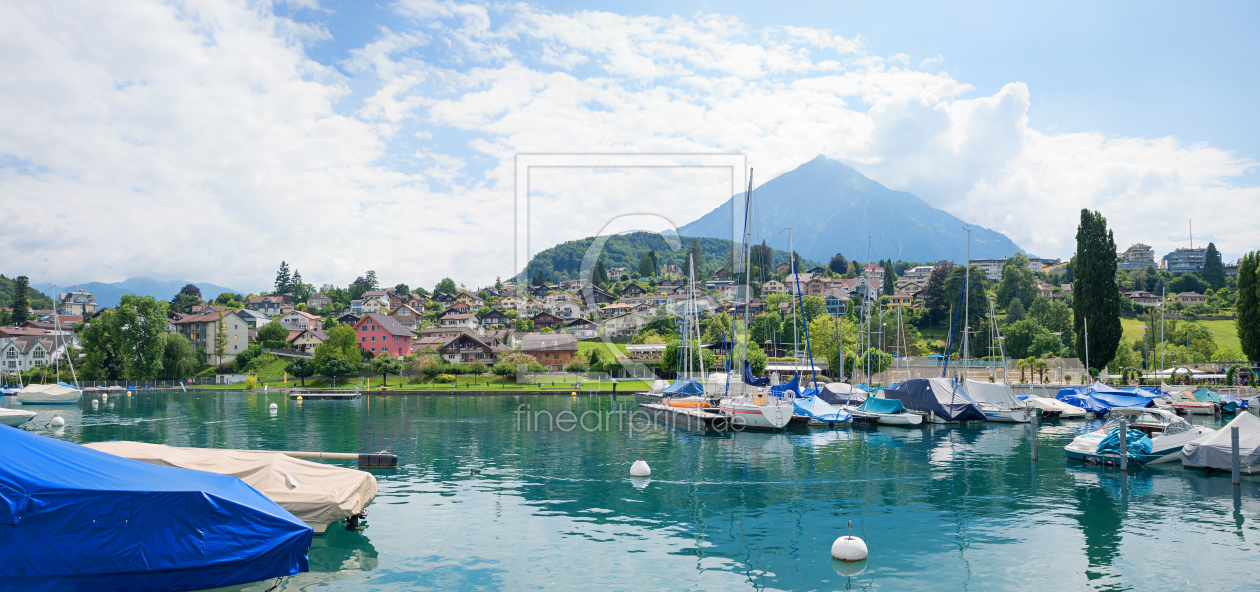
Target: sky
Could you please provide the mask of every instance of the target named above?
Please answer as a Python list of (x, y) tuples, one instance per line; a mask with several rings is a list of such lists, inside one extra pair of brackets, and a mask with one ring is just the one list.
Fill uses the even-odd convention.
[[(1196, 247), (1213, 240), (1228, 260), (1260, 245), (1260, 143), (1254, 99), (1260, 90), (1260, 6), (1254, 3), (1062, 2), (1039, 7), (1000, 2), (711, 3), (694, 1), (493, 3), (420, 0), (370, 3), (329, 1), (0, 2), (0, 272), (54, 285), (140, 276), (208, 282), (248, 291), (265, 291), (283, 259), (310, 283), (343, 285), (372, 268), (384, 282), (431, 286), (445, 276), (476, 287), (513, 274), (518, 245), (518, 154), (741, 154), (757, 171), (758, 184), (821, 154), (842, 161), (890, 188), (908, 191), (969, 222), (998, 230), (1038, 257), (1071, 257), (1081, 208), (1102, 210), (1121, 249), (1140, 241), (1162, 253), (1190, 245), (1190, 219)], [(606, 167), (586, 165), (538, 171), (530, 187), (530, 250), (597, 233), (617, 216), (649, 213), (682, 225), (709, 211), (731, 196), (725, 173)]]

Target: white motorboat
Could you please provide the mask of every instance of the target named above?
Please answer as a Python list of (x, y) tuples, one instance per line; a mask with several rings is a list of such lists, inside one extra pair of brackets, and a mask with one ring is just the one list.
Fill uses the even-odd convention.
[(28, 385), (17, 393), (17, 401), (24, 405), (39, 404), (70, 404), (77, 403), (82, 395), (80, 390), (71, 386), (59, 384), (36, 384)]
[(1188, 423), (1171, 411), (1148, 407), (1144, 408), (1115, 408), (1109, 413), (1107, 422), (1102, 428), (1076, 437), (1064, 449), (1068, 459), (1116, 464), (1120, 457), (1116, 454), (1098, 454), (1099, 443), (1120, 425), (1122, 418), (1129, 428), (1146, 434), (1151, 440), (1151, 452), (1142, 458), (1134, 459), (1134, 464), (1152, 464), (1178, 460), (1178, 455), (1185, 445), (1216, 430)]
[(154, 464), (235, 476), (268, 497), (311, 527), (317, 535), (323, 535), (328, 527), (337, 521), (348, 520), (348, 527), (364, 515), (364, 510), (375, 498), (377, 486), (374, 476), (364, 471), (332, 466), (291, 457), (279, 452), (218, 449), (183, 448), (137, 442), (115, 441), (86, 444), (89, 448), (130, 459)]
[(1008, 385), (1004, 384), (983, 382), (967, 379), (964, 383), (963, 388), (978, 404), (987, 421), (1001, 422), (1028, 423), (1031, 419), (1031, 412), (1027, 404), (1016, 398)]
[(18, 426), (31, 420), (36, 416), (35, 412), (14, 409), (0, 408), (0, 424), (11, 426)]
[(1082, 418), (1086, 416), (1086, 410), (1052, 398), (1032, 396), (1025, 399), (1025, 402), (1042, 411), (1042, 416), (1049, 418)]
[(771, 429), (781, 429), (787, 426), (793, 415), (795, 407), (792, 401), (788, 401), (765, 393), (753, 393), (753, 394), (722, 398), (719, 403), (719, 412), (730, 417), (731, 425), (738, 429), (740, 425), (746, 428)]

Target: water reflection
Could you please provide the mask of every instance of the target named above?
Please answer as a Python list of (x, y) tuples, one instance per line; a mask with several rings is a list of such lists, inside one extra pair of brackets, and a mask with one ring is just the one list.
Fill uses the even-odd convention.
[[(603, 425), (599, 431), (522, 430), (515, 422), (519, 404), (554, 413), (634, 409), (626, 399), (534, 396), (472, 397), (370, 397), (357, 401), (307, 401), (299, 405), (275, 394), (217, 393), (138, 393), (131, 398), (110, 396), (114, 408), (93, 398), (59, 410), (68, 423), (60, 432), (50, 430), (43, 409), (33, 431), (78, 442), (125, 439), (185, 446), (373, 452), (385, 449), (399, 455), (399, 470), (376, 472), (380, 490), (365, 533), (333, 532), (311, 551), (312, 572), (286, 581), (283, 590), (335, 585), (356, 589), (409, 588), (730, 588), (807, 589), (882, 587), (887, 589), (952, 590), (967, 587), (990, 590), (1168, 588), (1170, 582), (1218, 582), (1224, 588), (1246, 587), (1244, 571), (1219, 568), (1251, 559), (1249, 518), (1260, 508), (1255, 480), (1234, 489), (1228, 475), (1204, 475), (1173, 464), (1134, 468), (1125, 476), (1114, 469), (1066, 462), (1061, 449), (1076, 434), (1096, 428), (1102, 420), (1045, 422), (1039, 431), (1040, 462), (1031, 462), (1028, 426), (993, 424), (960, 426), (807, 428), (772, 434), (689, 430), (667, 424), (634, 434)], [(855, 575), (839, 574), (828, 548), (850, 520), (871, 549), (872, 561)], [(653, 468), (651, 479), (631, 480), (628, 467), (641, 453)], [(242, 588), (263, 591), (270, 582)], [(1030, 563), (1055, 569), (1024, 569)]]

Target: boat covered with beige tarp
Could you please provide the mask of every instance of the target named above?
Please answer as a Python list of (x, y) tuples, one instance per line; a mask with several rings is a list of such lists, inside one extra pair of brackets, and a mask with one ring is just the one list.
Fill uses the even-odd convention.
[(127, 441), (88, 443), (89, 448), (126, 458), (158, 465), (176, 467), (235, 476), (272, 500), (314, 529), (316, 535), (323, 534), (329, 525), (340, 520), (360, 516), (377, 494), (377, 484), (374, 476), (364, 471), (344, 468), (294, 458), (278, 452), (187, 448)]

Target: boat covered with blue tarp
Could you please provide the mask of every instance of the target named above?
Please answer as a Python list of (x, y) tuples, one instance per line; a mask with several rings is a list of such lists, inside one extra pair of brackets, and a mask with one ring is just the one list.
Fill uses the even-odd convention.
[(901, 401), (895, 399), (879, 398), (872, 397), (865, 400), (858, 408), (858, 410), (871, 413), (888, 414), (898, 413), (907, 411)]
[(699, 396), (704, 394), (704, 387), (697, 381), (693, 379), (681, 379), (675, 381), (668, 387), (662, 391), (664, 395), (677, 396)]
[[(851, 417), (849, 413), (826, 402), (814, 394), (795, 398), (793, 402), (797, 414), (807, 416), (814, 420), (826, 423), (841, 423), (850, 421)], [(813, 388), (805, 391), (815, 392)]]
[(1056, 396), (1058, 400), (1094, 413), (1108, 413), (1114, 408), (1142, 408), (1154, 406), (1154, 397), (1149, 397), (1133, 391), (1117, 389), (1103, 384), (1098, 381), (1088, 387), (1079, 389), (1061, 389)]
[(119, 590), (138, 591), (210, 589), (293, 575), (308, 570), (307, 552), (313, 538), (312, 528), (236, 477), (133, 461), (48, 437), (8, 428), (0, 430), (0, 450), (5, 451), (0, 466), (0, 549), (11, 550), (0, 563), (0, 588), (20, 590)]
[(797, 395), (801, 395), (801, 389), (799, 385), (799, 376), (795, 376), (786, 384), (771, 386), (769, 391), (776, 396), (783, 397), (785, 392), (791, 392)]

